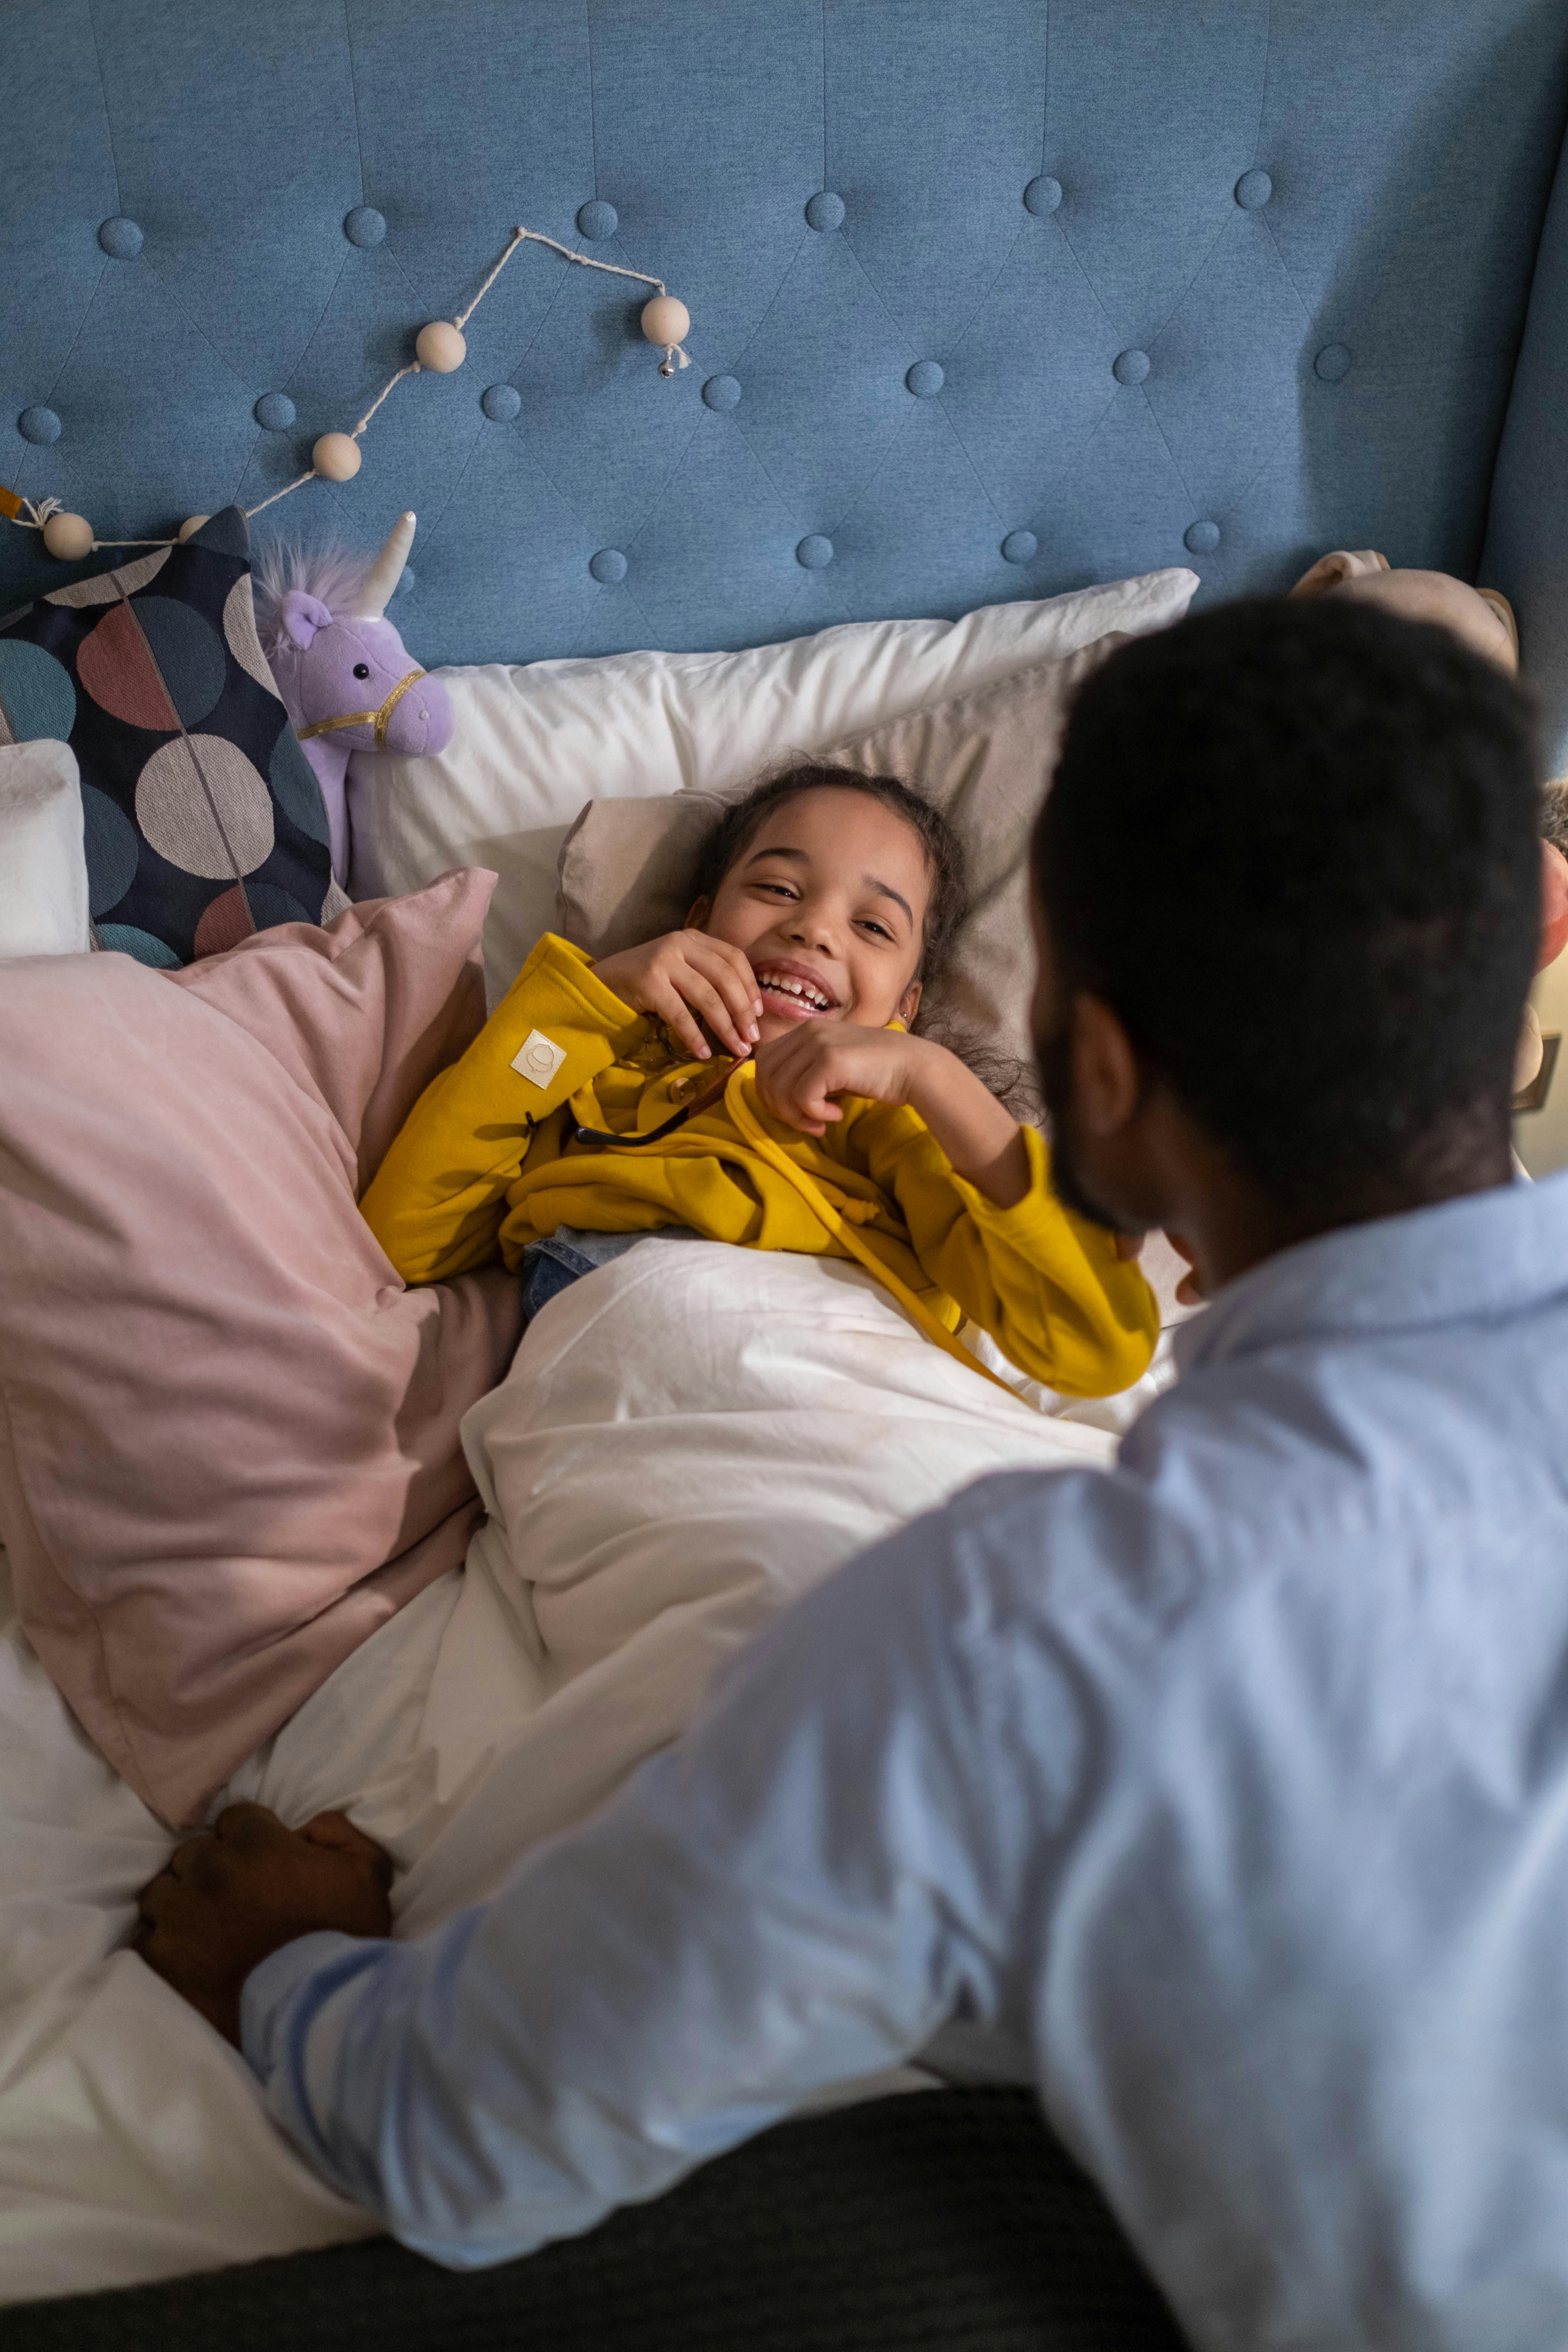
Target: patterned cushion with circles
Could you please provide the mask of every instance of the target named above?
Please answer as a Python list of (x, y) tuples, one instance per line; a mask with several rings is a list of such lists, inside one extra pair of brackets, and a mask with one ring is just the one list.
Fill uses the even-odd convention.
[(289, 722), (255, 631), (246, 520), (233, 507), (215, 516), (184, 544), (158, 548), (97, 577), (58, 589), (0, 623), (0, 744), (52, 737), (68, 741), (80, 769), (90, 901), (96, 943), (162, 968), (180, 967), (281, 922), (329, 920), (345, 902), (331, 881), (326, 818), (318, 783)]

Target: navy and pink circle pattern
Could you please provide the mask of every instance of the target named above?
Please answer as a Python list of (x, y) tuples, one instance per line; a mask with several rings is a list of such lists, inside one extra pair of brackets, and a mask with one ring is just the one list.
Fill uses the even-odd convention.
[(343, 903), (331, 880), (326, 817), (316, 779), (289, 725), (256, 635), (244, 519), (230, 508), (182, 546), (160, 549), (99, 577), (53, 592), (0, 629), (0, 742), (48, 736), (69, 740), (80, 767), (90, 906), (99, 944), (171, 968), (233, 946), (251, 932), (290, 920), (321, 921)]

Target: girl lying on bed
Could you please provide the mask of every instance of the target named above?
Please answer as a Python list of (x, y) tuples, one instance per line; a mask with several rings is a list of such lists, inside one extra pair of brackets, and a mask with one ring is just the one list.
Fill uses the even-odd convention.
[(725, 814), (701, 858), (686, 929), (599, 961), (547, 934), (468, 1052), (425, 1091), (362, 1202), (363, 1214), (406, 1282), (439, 1281), (500, 1255), (522, 1274), (529, 1313), (582, 1273), (653, 1233), (860, 1259), (942, 1344), (971, 1317), (1026, 1375), (1076, 1397), (1111, 1394), (1143, 1373), (1158, 1334), (1158, 1310), (1145, 1281), (1110, 1234), (1077, 1216), (1052, 1193), (1047, 1148), (955, 1053), (919, 1030), (919, 1010), (965, 908), (962, 847), (942, 817), (900, 781), (805, 766), (763, 784)]

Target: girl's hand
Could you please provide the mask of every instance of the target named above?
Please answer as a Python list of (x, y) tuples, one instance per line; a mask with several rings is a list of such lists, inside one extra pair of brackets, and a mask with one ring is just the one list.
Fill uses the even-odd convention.
[(759, 1047), (755, 1055), (758, 1096), (770, 1113), (800, 1131), (819, 1137), (844, 1114), (834, 1097), (845, 1093), (891, 1103), (910, 1103), (918, 1082), (917, 1075), (922, 1056), (933, 1050), (923, 1042), (894, 1030), (869, 1028), (820, 1018), (799, 1023), (792, 1031)]
[(794, 1032), (759, 1048), (756, 1057), (758, 1095), (766, 1108), (785, 1123), (816, 1137), (843, 1115), (834, 1097), (845, 1093), (910, 1106), (921, 1118), (953, 1168), (1001, 1207), (1015, 1206), (1028, 1192), (1031, 1170), (1021, 1129), (1003, 1105), (957, 1056), (934, 1042), (891, 1029), (869, 1029), (822, 1019), (803, 1023)]
[(698, 1059), (711, 1058), (711, 1049), (698, 1023), (704, 1021), (729, 1052), (743, 1058), (757, 1041), (763, 1007), (751, 965), (742, 950), (693, 929), (680, 929), (603, 960), (593, 967), (597, 977), (626, 1003), (664, 1022)]

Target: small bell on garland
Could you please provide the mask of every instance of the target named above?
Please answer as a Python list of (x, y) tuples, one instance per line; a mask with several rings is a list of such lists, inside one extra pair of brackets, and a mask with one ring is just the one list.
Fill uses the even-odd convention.
[[(359, 473), (363, 460), (358, 440), (386, 397), (405, 376), (425, 370), (445, 374), (462, 367), (468, 353), (462, 328), (520, 246), (527, 240), (549, 247), (567, 262), (654, 285), (658, 290), (643, 307), (639, 320), (644, 336), (664, 352), (658, 373), (667, 380), (691, 364), (683, 344), (692, 324), (687, 306), (645, 273), (598, 260), (520, 225), (470, 302), (452, 320), (428, 320), (416, 337), (416, 362), (396, 371), (351, 432), (323, 432), (313, 444), (309, 468), (246, 512), (247, 520), (314, 478), (344, 484)], [(100, 547), (168, 546), (187, 542), (210, 519), (206, 514), (191, 515), (179, 528), (176, 539), (119, 539), (99, 542), (88, 519), (64, 509), (55, 497), (34, 501), (0, 485), (0, 518), (39, 532), (47, 551), (60, 562), (79, 562)], [(258, 405), (258, 419), (271, 425), (272, 417), (261, 414), (276, 404), (292, 423), (295, 408), (286, 394), (268, 394)], [(58, 433), (58, 419), (51, 419), (54, 434)]]
[(641, 310), (641, 325), (644, 335), (650, 341), (664, 348), (665, 355), (658, 373), (666, 379), (689, 365), (689, 359), (681, 345), (690, 328), (690, 315), (685, 305), (670, 295), (661, 294), (651, 299)]

